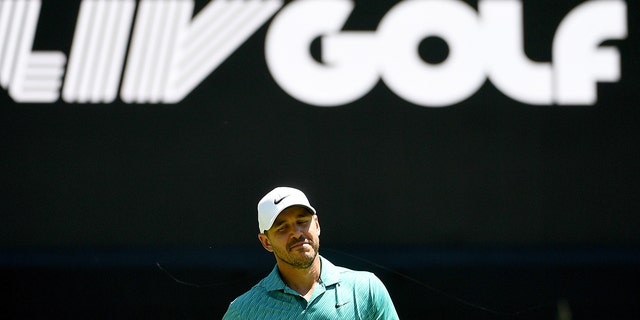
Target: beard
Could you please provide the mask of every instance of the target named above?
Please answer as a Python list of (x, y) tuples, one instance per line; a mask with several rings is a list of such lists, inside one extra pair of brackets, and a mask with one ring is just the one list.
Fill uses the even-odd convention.
[(312, 247), (313, 251), (309, 252), (305, 250), (304, 252), (299, 251), (301, 247), (297, 247), (291, 250), (291, 246), (309, 239), (301, 239), (288, 244), (286, 248), (278, 248), (274, 247), (274, 253), (278, 259), (291, 266), (298, 269), (308, 269), (312, 265), (318, 254), (319, 248), (319, 243), (309, 240), (308, 244)]

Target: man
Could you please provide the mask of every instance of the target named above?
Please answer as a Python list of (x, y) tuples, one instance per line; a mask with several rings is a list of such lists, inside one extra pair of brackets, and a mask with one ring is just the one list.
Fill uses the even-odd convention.
[(266, 250), (275, 254), (276, 265), (271, 273), (247, 292), (234, 300), (230, 305), (223, 319), (399, 319), (393, 304), (384, 285), (373, 273), (351, 270), (334, 265), (318, 254), (320, 227), (316, 211), (310, 204), (304, 193), (299, 190), (288, 187), (278, 187), (265, 195), (258, 204), (259, 241)]

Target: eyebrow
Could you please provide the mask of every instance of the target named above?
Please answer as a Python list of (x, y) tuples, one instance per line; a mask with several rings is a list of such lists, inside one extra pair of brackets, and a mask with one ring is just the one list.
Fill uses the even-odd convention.
[[(312, 216), (314, 215), (307, 211), (305, 211), (300, 213), (296, 216), (296, 219), (303, 217)], [(277, 219), (272, 226), (273, 227), (278, 227), (286, 222), (285, 220), (279, 220)]]
[(276, 228), (285, 223), (285, 221), (281, 220), (279, 221), (274, 222), (273, 226), (272, 227)]

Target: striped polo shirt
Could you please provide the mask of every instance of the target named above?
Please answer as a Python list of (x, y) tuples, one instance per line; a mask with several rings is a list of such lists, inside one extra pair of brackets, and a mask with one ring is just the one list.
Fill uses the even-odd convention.
[(308, 302), (298, 293), (286, 285), (281, 278), (276, 264), (271, 273), (247, 292), (235, 299), (230, 305), (223, 319), (369, 319), (399, 319), (387, 290), (383, 284), (372, 272), (356, 271), (334, 265), (321, 256), (321, 272), (319, 282)]

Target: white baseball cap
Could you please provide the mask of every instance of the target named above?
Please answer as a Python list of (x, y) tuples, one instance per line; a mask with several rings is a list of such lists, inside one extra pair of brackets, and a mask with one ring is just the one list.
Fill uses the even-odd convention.
[(314, 214), (316, 214), (316, 210), (311, 206), (307, 198), (303, 192), (297, 189), (289, 187), (277, 187), (265, 195), (259, 202), (257, 207), (258, 213), (258, 221), (260, 233), (270, 229), (278, 215), (284, 210), (292, 206), (302, 206), (306, 208)]

